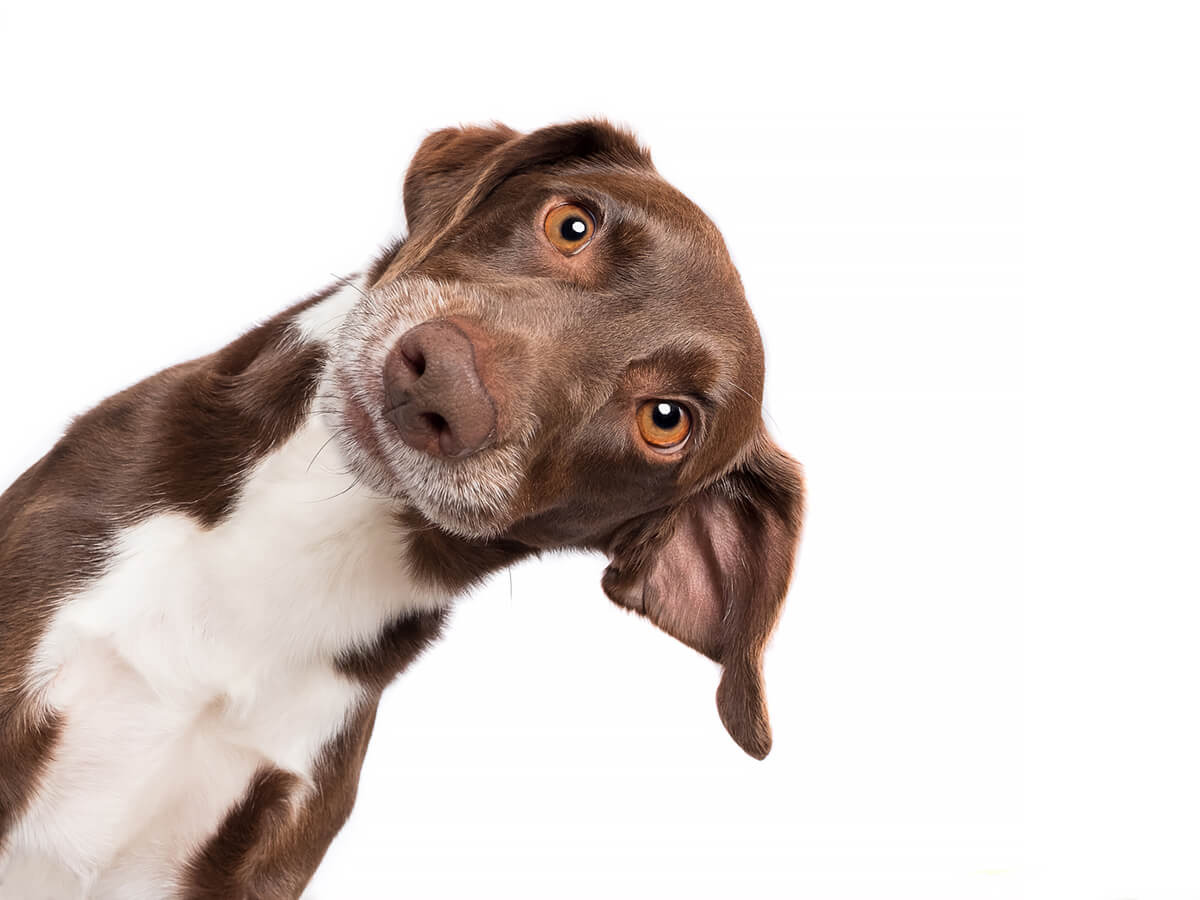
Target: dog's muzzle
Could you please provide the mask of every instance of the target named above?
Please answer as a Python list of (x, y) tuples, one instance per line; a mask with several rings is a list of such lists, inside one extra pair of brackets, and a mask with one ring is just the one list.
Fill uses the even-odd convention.
[(403, 335), (387, 356), (383, 374), (387, 409), (384, 416), (395, 426), (400, 438), (410, 447), (435, 457), (461, 458), (477, 452), (495, 442), (497, 422), (496, 406), (477, 369), (475, 346), (465, 332), (448, 319), (435, 319), (414, 327)]

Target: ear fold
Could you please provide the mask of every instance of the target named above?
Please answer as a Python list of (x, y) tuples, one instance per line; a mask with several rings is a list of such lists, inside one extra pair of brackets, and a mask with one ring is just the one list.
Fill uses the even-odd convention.
[(406, 175), (403, 191), (405, 213), (410, 234), (423, 233), (449, 221), (460, 198), (468, 194), (491, 160), (492, 153), (501, 146), (519, 137), (517, 132), (500, 123), (489, 127), (471, 126), (464, 128), (446, 128), (430, 134), (422, 143), (414, 156)]
[(762, 434), (748, 455), (734, 470), (665, 515), (646, 520), (617, 539), (601, 584), (612, 601), (646, 616), (667, 633), (724, 665), (717, 693), (718, 714), (729, 733), (749, 755), (762, 760), (770, 750), (771, 740), (762, 675), (762, 654), (782, 610), (803, 518), (803, 482), (800, 467)]
[(652, 167), (648, 152), (639, 146), (633, 136), (602, 120), (586, 120), (568, 124), (552, 126), (524, 135), (500, 124), (444, 129), (433, 133), (422, 142), (412, 161), (404, 185), (404, 203), (410, 239), (430, 240), (467, 214), (506, 178), (519, 172), (572, 159), (591, 159), (612, 165)]

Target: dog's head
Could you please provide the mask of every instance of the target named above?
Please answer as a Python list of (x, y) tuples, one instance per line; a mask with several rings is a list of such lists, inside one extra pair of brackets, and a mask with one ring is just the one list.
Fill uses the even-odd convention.
[(725, 666), (717, 698), (723, 723), (746, 752), (761, 759), (771, 747), (761, 676), (761, 657), (786, 593), (802, 515), (802, 484), (798, 466), (769, 440), (761, 419), (764, 351), (738, 276), (717, 229), (699, 209), (658, 175), (647, 153), (630, 135), (603, 122), (589, 121), (520, 134), (505, 127), (447, 129), (427, 137), (413, 160), (403, 188), (409, 236), (382, 256), (368, 276), (366, 293), (341, 330), (333, 372), (347, 448), (356, 467), (376, 487), (403, 499), (425, 523), (485, 552), (489, 547), (592, 548), (610, 555), (602, 586), (609, 596)]

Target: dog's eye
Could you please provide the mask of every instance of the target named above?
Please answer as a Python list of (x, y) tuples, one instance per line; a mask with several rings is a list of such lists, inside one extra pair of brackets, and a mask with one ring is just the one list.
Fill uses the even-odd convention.
[(640, 406), (637, 415), (637, 422), (640, 434), (645, 441), (657, 450), (674, 450), (681, 446), (689, 436), (691, 428), (691, 417), (685, 407), (675, 402), (664, 400), (650, 400)]
[(575, 204), (562, 204), (550, 210), (545, 221), (544, 228), (546, 236), (552, 245), (560, 252), (568, 256), (579, 252), (590, 242), (595, 230), (594, 218), (586, 209)]

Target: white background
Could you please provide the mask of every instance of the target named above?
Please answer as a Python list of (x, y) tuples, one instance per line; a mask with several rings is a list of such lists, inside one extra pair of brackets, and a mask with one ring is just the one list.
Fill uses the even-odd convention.
[(1200, 897), (1197, 574), (1197, 121), (1195, 27), (1170, 7), (830, 3), (774, 8), (745, 2), (723, 7), (566, 3), (540, 8), (341, 3), (253, 5), (5, 4), (0, 15), (0, 479), (6, 484), (50, 446), (69, 416), (162, 366), (211, 350), (298, 297), (361, 265), (395, 227), (402, 171), (424, 133), (449, 124), (497, 119), (522, 129), (594, 113), (631, 125), (652, 148), (660, 171), (704, 207), (724, 231), (767, 340), (769, 421), (778, 440), (807, 465), (811, 514), (789, 605), (767, 660), (776, 747), (765, 763), (750, 761), (723, 733), (714, 710), (715, 667), (602, 597), (600, 557), (558, 557), (519, 567), (462, 602), (448, 636), (386, 694), (354, 814), (314, 880), (309, 897), (528, 897), (1097, 898)]

